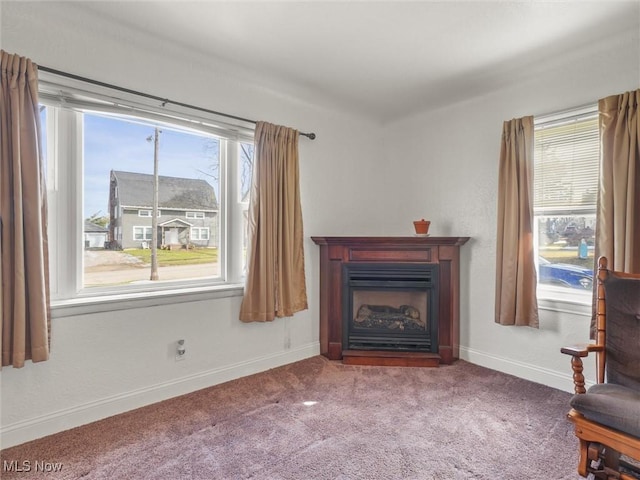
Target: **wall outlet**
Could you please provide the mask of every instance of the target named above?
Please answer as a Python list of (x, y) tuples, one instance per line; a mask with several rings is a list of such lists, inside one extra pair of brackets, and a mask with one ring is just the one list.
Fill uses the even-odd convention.
[(175, 360), (178, 361), (184, 360), (186, 357), (186, 353), (185, 340), (181, 339), (176, 342), (176, 347)]

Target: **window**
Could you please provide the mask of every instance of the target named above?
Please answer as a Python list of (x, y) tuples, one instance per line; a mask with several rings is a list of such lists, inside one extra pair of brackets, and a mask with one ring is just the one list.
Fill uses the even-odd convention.
[(133, 229), (133, 241), (152, 241), (152, 227), (146, 227), (135, 226)]
[[(240, 186), (250, 182), (251, 170), (245, 165), (251, 160), (241, 156), (240, 152), (252, 150), (252, 128), (229, 124), (186, 108), (159, 107), (150, 100), (81, 82), (43, 73), (40, 80), (41, 118), (49, 208), (50, 267), (52, 300), (61, 302), (78, 297), (95, 297), (116, 294), (155, 291), (175, 292), (183, 288), (237, 285), (243, 276), (247, 194)], [(85, 248), (83, 234), (88, 221), (105, 227), (105, 248)], [(150, 254), (154, 225), (156, 229), (160, 280), (150, 282)], [(157, 220), (153, 218), (154, 199), (157, 195), (157, 204)]]
[(595, 106), (558, 117), (536, 120), (534, 148), (534, 230), (537, 240), (538, 278), (543, 298), (546, 292), (561, 289), (565, 292), (583, 293), (586, 297), (592, 295), (594, 259), (595, 221), (599, 171), (599, 135), (597, 110)]
[(209, 228), (203, 227), (192, 227), (191, 230), (191, 239), (195, 241), (204, 240), (209, 240)]
[[(138, 216), (141, 217), (152, 217), (152, 210), (138, 210)], [(158, 210), (157, 215), (159, 218), (162, 214), (161, 210)], [(117, 198), (118, 195), (117, 190), (114, 192), (114, 196)], [(119, 214), (119, 210), (117, 213)]]

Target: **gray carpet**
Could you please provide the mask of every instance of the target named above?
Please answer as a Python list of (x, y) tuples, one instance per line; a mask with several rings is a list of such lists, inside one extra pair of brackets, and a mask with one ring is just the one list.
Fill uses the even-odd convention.
[[(267, 480), (290, 479), (421, 479), (544, 480), (577, 479), (577, 441), (565, 416), (569, 408), (570, 394), (464, 362), (438, 368), (415, 368), (347, 366), (318, 356), (293, 364), (189, 394), (2, 451), (1, 463), (31, 461), (32, 472), (2, 472), (2, 479), (254, 479)], [(63, 464), (60, 473), (44, 473), (33, 470), (36, 460)]]

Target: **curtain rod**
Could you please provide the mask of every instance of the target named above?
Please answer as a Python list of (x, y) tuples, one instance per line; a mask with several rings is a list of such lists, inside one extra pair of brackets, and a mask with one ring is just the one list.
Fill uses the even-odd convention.
[[(168, 99), (126, 88), (91, 79), (81, 76), (38, 65), (37, 68), (42, 71), (93, 84), (98, 86), (110, 88), (119, 91), (144, 97), (150, 99), (160, 101), (163, 107), (168, 103), (183, 107), (200, 111), (240, 121), (251, 123), (255, 125), (257, 121), (200, 107)], [(299, 134), (313, 140), (316, 138), (316, 134), (299, 132)]]

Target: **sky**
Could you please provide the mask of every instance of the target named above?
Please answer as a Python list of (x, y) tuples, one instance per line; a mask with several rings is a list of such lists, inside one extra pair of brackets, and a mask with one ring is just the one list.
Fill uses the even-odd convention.
[[(154, 125), (130, 121), (94, 114), (84, 113), (84, 219), (94, 215), (103, 216), (108, 214), (110, 171), (116, 170), (140, 173), (153, 174), (154, 160)], [(219, 199), (219, 182), (211, 175), (218, 173), (212, 169), (217, 165), (219, 143), (215, 137), (209, 137), (163, 127), (160, 134), (158, 159), (159, 175), (203, 179), (212, 185)], [(151, 136), (151, 141), (146, 139)]]

